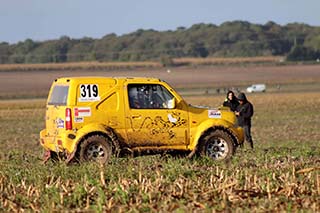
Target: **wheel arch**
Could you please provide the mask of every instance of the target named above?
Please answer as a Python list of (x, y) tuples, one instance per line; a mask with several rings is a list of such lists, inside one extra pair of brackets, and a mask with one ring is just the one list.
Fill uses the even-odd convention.
[(235, 141), (235, 144), (239, 144), (239, 143), (236, 136), (237, 134), (232, 132), (232, 130), (230, 129), (234, 128), (234, 124), (227, 121), (228, 120), (220, 119), (210, 119), (200, 124), (195, 131), (195, 134), (193, 139), (192, 140), (190, 145), (189, 146), (191, 150), (194, 150), (197, 146), (201, 138), (205, 134), (211, 131), (219, 130), (223, 130), (228, 132), (232, 137)]
[[(195, 150), (195, 154), (201, 156), (208, 156), (208, 155), (216, 160), (226, 160), (231, 158), (235, 151), (236, 147), (235, 142), (235, 138), (230, 130), (222, 126), (214, 126), (210, 128), (209, 128), (205, 131), (203, 133), (199, 139), (197, 146)], [(213, 142), (210, 142), (212, 137), (216, 137), (221, 139), (222, 137), (222, 143), (218, 142), (218, 143), (214, 142), (213, 148), (208, 148), (210, 149), (209, 153), (207, 149), (209, 144)], [(224, 148), (226, 145), (228, 148), (226, 152)], [(215, 158), (217, 157), (221, 159), (219, 159)]]
[(223, 126), (215, 126), (211, 127), (205, 130), (201, 135), (199, 139), (199, 141), (203, 139), (209, 132), (213, 132), (217, 130), (221, 130), (226, 132), (231, 136), (234, 141), (235, 145), (239, 144), (238, 143), (236, 137), (230, 129)]
[(120, 149), (120, 143), (118, 139), (117, 135), (113, 129), (109, 127), (105, 126), (102, 127), (104, 128), (99, 128), (98, 130), (90, 131), (83, 133), (76, 141), (74, 145), (75, 148), (74, 148), (73, 152), (68, 155), (67, 162), (70, 162), (74, 157), (78, 157), (79, 151), (80, 153), (81, 144), (88, 138), (95, 135), (99, 135), (104, 137), (111, 141), (112, 151), (112, 153), (116, 155), (116, 156), (119, 155)]
[(231, 130), (223, 126), (213, 126), (203, 131), (197, 142), (197, 143), (194, 154), (195, 153), (197, 153), (204, 140), (205, 137), (212, 132), (219, 130), (223, 131), (229, 134), (233, 141), (234, 147), (236, 148), (239, 144), (237, 137), (234, 134)]

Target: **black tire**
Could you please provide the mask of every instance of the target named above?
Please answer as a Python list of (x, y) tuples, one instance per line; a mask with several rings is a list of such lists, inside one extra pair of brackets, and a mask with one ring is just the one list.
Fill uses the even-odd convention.
[(234, 153), (235, 148), (234, 145), (232, 137), (226, 132), (221, 130), (217, 130), (215, 131), (210, 133), (204, 137), (200, 144), (199, 148), (199, 152), (201, 156), (206, 156), (211, 158), (215, 160), (227, 160), (231, 158)]
[(93, 135), (84, 140), (81, 144), (80, 149), (80, 161), (83, 162), (90, 161), (97, 162), (103, 164), (107, 163), (112, 153), (112, 149), (111, 142), (106, 137), (99, 135)]

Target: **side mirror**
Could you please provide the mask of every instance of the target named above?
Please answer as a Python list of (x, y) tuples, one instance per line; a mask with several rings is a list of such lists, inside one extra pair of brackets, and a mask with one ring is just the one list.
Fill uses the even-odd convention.
[(170, 99), (172, 100), (168, 100), (167, 105), (169, 110), (170, 109), (174, 109), (175, 108), (175, 104), (176, 100), (175, 98)]

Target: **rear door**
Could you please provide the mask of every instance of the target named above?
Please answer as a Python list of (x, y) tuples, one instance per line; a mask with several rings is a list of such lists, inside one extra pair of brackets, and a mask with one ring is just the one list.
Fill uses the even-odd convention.
[(47, 132), (49, 137), (55, 137), (64, 131), (65, 131), (65, 123), (66, 109), (68, 97), (69, 89), (69, 85), (67, 84), (54, 84), (48, 99), (46, 111), (46, 126)]

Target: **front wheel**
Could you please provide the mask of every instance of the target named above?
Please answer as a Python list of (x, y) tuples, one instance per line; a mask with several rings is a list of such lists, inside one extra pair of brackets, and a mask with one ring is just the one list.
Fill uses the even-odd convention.
[(207, 156), (215, 160), (225, 160), (230, 159), (234, 152), (234, 145), (233, 141), (231, 137), (227, 132), (221, 130), (217, 130), (215, 131), (210, 133), (206, 136), (205, 136), (201, 142), (199, 149), (200, 155), (205, 156)]
[(95, 136), (91, 136), (84, 140), (82, 144), (81, 143), (80, 156), (80, 160), (81, 162), (90, 161), (99, 162), (97, 163), (105, 164), (109, 159), (112, 153), (112, 151), (111, 142), (106, 138), (102, 136), (98, 135), (93, 135)]

